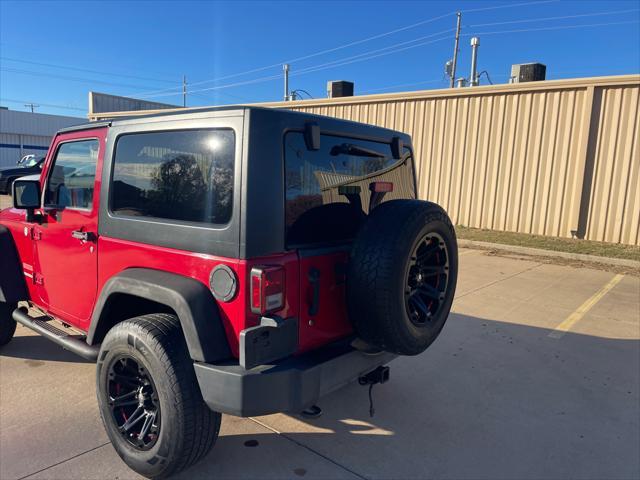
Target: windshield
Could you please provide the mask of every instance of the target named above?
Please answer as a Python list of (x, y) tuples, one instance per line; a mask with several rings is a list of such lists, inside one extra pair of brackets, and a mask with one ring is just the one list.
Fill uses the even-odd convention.
[(37, 165), (45, 158), (42, 156), (37, 156), (33, 154), (23, 156), (17, 163), (17, 166), (25, 168), (32, 167)]
[(34, 156), (27, 161), (24, 166), (27, 167), (32, 167), (38, 165), (43, 159), (44, 158)]
[(413, 171), (413, 165), (410, 150), (406, 147), (402, 159), (393, 159), (390, 144), (322, 134), (320, 150), (315, 151), (307, 149), (302, 132), (290, 132), (285, 136), (286, 234), (288, 246), (339, 242), (351, 240), (359, 229), (361, 223), (368, 213), (373, 185), (377, 182), (393, 183), (393, 190), (384, 195), (384, 201), (396, 198), (416, 198)]

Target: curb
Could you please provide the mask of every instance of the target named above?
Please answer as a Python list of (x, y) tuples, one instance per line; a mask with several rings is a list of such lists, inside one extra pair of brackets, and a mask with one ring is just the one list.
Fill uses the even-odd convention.
[(472, 240), (458, 239), (458, 245), (462, 247), (499, 250), (528, 255), (561, 258), (608, 265), (632, 268), (636, 269), (640, 271), (640, 262), (632, 260), (625, 259), (604, 257), (591, 255), (556, 251), (526, 247), (512, 245), (500, 244)]

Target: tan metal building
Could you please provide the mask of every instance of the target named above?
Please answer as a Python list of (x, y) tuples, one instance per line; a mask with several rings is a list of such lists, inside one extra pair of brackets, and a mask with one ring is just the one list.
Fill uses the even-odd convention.
[[(261, 104), (276, 108), (286, 108), (374, 124), (406, 132), (412, 136), (416, 155), (420, 197), (434, 201), (445, 207), (456, 224), (472, 227), (640, 245), (640, 74), (476, 87)], [(90, 114), (90, 119), (109, 118), (130, 114), (134, 112)]]

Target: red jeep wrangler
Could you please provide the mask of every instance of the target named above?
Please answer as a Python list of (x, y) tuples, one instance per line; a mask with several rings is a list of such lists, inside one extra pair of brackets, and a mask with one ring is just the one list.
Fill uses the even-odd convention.
[(313, 406), (321, 396), (357, 379), (366, 385), (386, 380), (389, 370), (382, 367), (397, 355), (417, 355), (436, 339), (450, 313), (457, 277), (457, 248), (454, 229), (442, 207), (416, 199), (416, 178), (410, 137), (394, 131), (338, 119), (274, 109), (235, 107), (193, 110), (77, 126), (60, 131), (54, 139), (40, 176), (18, 178), (13, 185), (13, 207), (0, 213), (0, 346), (12, 340), (17, 321), (61, 346), (97, 363), (97, 399), (105, 428), (118, 454), (135, 471), (150, 477), (164, 477), (188, 467), (206, 455), (216, 441), (222, 413), (249, 417), (283, 411), (298, 412)]

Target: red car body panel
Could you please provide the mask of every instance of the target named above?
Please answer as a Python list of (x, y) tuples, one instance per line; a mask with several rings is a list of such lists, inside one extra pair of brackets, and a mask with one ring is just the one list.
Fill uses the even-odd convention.
[(233, 299), (227, 302), (218, 302), (219, 310), (233, 355), (237, 357), (239, 353), (239, 337), (242, 330), (259, 324), (259, 317), (251, 312), (249, 304), (249, 296), (247, 290), (251, 268), (256, 265), (281, 265), (285, 267), (287, 284), (284, 308), (276, 313), (284, 317), (296, 316), (298, 309), (298, 282), (295, 254), (285, 254), (249, 261), (225, 258), (142, 244), (101, 236), (99, 243), (98, 289), (100, 290), (111, 277), (128, 268), (147, 268), (161, 270), (193, 278), (208, 286), (211, 272), (217, 265), (223, 264), (232, 269), (239, 279), (237, 292)]
[[(345, 272), (348, 253), (343, 251), (338, 251), (316, 256), (302, 256), (299, 261), (301, 294), (299, 317), (300, 321), (299, 334), (299, 343), (301, 350), (306, 351), (328, 343), (351, 333), (353, 328), (347, 318), (345, 290)], [(319, 274), (318, 308), (315, 315), (310, 314), (310, 307), (313, 301), (314, 291), (314, 286), (309, 278), (309, 271), (315, 268)]]

